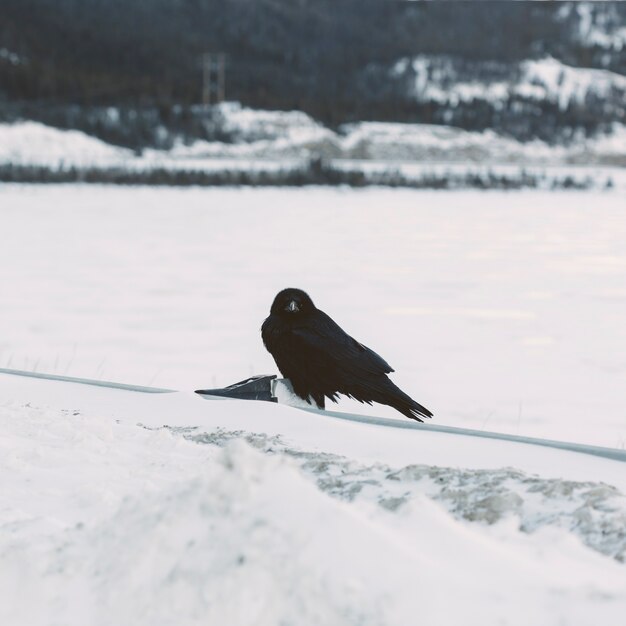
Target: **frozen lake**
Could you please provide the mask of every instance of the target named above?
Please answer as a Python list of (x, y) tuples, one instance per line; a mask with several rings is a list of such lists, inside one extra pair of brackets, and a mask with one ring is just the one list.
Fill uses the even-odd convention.
[[(276, 373), (276, 367), (261, 343), (259, 331), (276, 291), (287, 286), (298, 286), (352, 335), (384, 356), (397, 371), (393, 380), (431, 410), (439, 423), (623, 447), (626, 443), (626, 231), (625, 198), (620, 192), (443, 192), (400, 190), (153, 189), (82, 186), (5, 186), (0, 186), (0, 279), (4, 293), (0, 310), (0, 366), (187, 389), (228, 384), (254, 373)], [(341, 409), (393, 416), (388, 407), (369, 407), (346, 401)]]

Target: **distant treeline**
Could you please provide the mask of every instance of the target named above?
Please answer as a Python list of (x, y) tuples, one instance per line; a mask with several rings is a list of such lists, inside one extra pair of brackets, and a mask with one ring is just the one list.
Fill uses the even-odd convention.
[[(605, 111), (558, 111), (542, 105), (522, 111), (499, 111), (478, 101), (445, 110), (432, 103), (419, 104), (406, 94), (405, 84), (389, 79), (389, 69), (398, 59), (418, 55), (447, 55), (455, 59), (500, 65), (505, 73), (507, 64), (550, 55), (574, 66), (603, 68), (626, 74), (626, 56), (622, 50), (610, 49), (579, 37), (581, 19), (575, 3), (533, 2), (414, 2), (383, 0), (2, 0), (0, 10), (0, 118), (28, 117), (61, 126), (90, 127), (97, 136), (128, 132), (129, 137), (112, 138), (123, 145), (154, 145), (154, 124), (170, 129), (182, 124), (184, 132), (196, 136), (202, 131), (191, 106), (201, 101), (201, 54), (207, 51), (227, 53), (226, 97), (253, 107), (304, 111), (332, 127), (355, 120), (383, 120), (449, 123), (468, 129), (495, 128), (519, 138), (548, 137), (564, 125), (594, 132), (596, 119), (601, 124), (611, 119)], [(594, 23), (626, 24), (626, 2), (587, 4)], [(129, 131), (98, 125), (96, 112), (110, 105), (137, 114), (124, 121)], [(514, 120), (531, 115), (530, 125)], [(173, 108), (188, 113), (177, 119)]]
[[(0, 165), (0, 182), (11, 183), (76, 183), (161, 186), (212, 186), (299, 187), (311, 185), (324, 186), (347, 186), (355, 188), (374, 186), (420, 189), (495, 189), (506, 190), (529, 189), (573, 189), (580, 190), (597, 188), (599, 184), (590, 177), (577, 178), (572, 176), (550, 176), (522, 171), (518, 173), (502, 174), (491, 171), (483, 172), (457, 172), (427, 173), (415, 176), (408, 176), (398, 171), (368, 172), (339, 168), (318, 159), (313, 159), (303, 167), (276, 170), (225, 170), (213, 171), (191, 170), (175, 170), (163, 168), (139, 170), (121, 168), (52, 168), (40, 166)], [(603, 185), (608, 188), (613, 186), (612, 180), (608, 179)]]

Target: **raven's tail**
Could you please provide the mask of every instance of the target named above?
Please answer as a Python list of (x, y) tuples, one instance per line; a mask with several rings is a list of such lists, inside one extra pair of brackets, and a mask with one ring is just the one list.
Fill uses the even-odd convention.
[(434, 414), (429, 410), (414, 400), (393, 383), (391, 380), (387, 379), (387, 384), (381, 394), (381, 397), (374, 400), (377, 402), (391, 406), (404, 415), (409, 418), (421, 422), (426, 418), (431, 418)]

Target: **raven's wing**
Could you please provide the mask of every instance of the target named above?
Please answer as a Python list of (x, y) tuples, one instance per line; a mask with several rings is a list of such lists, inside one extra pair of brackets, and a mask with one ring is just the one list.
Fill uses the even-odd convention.
[(304, 347), (306, 352), (316, 355), (318, 359), (342, 371), (350, 372), (354, 375), (377, 375), (390, 373), (394, 371), (388, 363), (379, 355), (350, 336), (326, 314), (318, 310), (312, 319), (307, 320), (307, 324), (293, 329), (292, 333)]
[(268, 317), (262, 327), (262, 337), (265, 345), (274, 358), (283, 376), (290, 379), (297, 394), (305, 398), (310, 395), (318, 400), (325, 395), (335, 401), (337, 393), (351, 394), (355, 383), (364, 382), (393, 371), (389, 364), (380, 356), (348, 335), (331, 318), (321, 311), (317, 310), (300, 324), (287, 327), (273, 316)]

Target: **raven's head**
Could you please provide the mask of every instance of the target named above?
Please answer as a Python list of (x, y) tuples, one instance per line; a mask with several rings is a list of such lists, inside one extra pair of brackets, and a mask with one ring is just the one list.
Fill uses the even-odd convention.
[(292, 316), (299, 316), (315, 310), (315, 306), (309, 296), (302, 290), (294, 288), (288, 288), (279, 292), (274, 299), (271, 309), (271, 314), (275, 315), (291, 317)]

